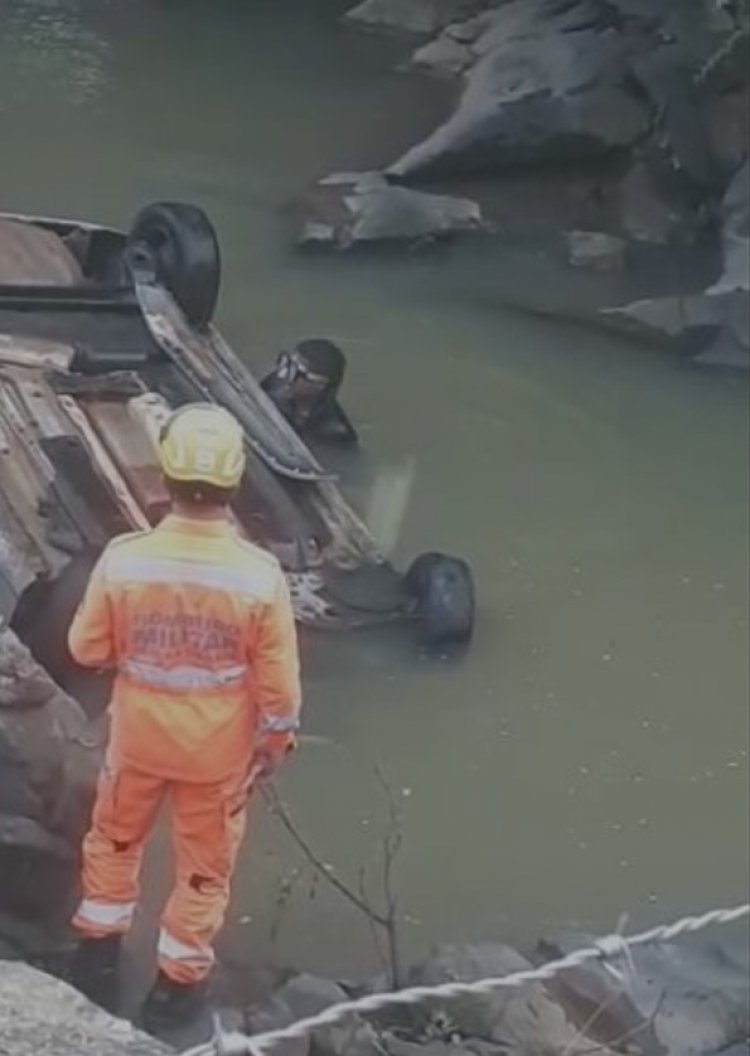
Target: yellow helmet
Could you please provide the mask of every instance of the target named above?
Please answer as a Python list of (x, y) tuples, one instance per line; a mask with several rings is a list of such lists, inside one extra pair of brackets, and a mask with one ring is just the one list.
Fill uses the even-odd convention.
[(240, 483), (245, 466), (245, 455), (243, 431), (236, 419), (223, 408), (208, 403), (196, 403), (179, 408), (167, 422), (160, 437), (159, 450), (162, 471), (168, 479), (181, 482), (202, 482), (218, 488), (233, 489)]

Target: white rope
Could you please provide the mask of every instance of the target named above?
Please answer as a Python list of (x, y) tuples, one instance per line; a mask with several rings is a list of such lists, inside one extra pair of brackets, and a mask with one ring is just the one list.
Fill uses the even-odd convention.
[(595, 940), (591, 946), (579, 949), (564, 957), (535, 968), (500, 977), (489, 978), (469, 983), (455, 982), (432, 986), (420, 986), (392, 992), (380, 993), (330, 1006), (319, 1013), (283, 1028), (252, 1036), (235, 1033), (222, 1033), (218, 1025), (215, 1039), (191, 1049), (182, 1056), (268, 1056), (280, 1042), (302, 1039), (321, 1027), (329, 1026), (352, 1014), (372, 1014), (392, 1006), (417, 1004), (424, 1000), (449, 999), (474, 995), (486, 995), (498, 989), (519, 986), (525, 983), (546, 981), (569, 969), (579, 967), (588, 962), (620, 957), (632, 948), (671, 940), (682, 935), (695, 933), (713, 925), (730, 924), (750, 915), (750, 903), (730, 909), (716, 909), (699, 916), (685, 917), (671, 924), (658, 926), (634, 936), (611, 935)]

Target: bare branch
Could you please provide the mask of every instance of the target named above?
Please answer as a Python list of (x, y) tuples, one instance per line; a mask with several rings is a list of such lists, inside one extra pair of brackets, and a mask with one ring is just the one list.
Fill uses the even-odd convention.
[(299, 830), (272, 782), (267, 782), (260, 786), (261, 793), (270, 811), (281, 823), (310, 863), (321, 876), (326, 878), (333, 887), (352, 904), (369, 918), (380, 926), (387, 929), (389, 919), (375, 910), (333, 872), (332, 868), (322, 861)]
[(400, 987), (402, 979), (398, 934), (399, 901), (393, 886), (393, 868), (403, 843), (403, 815), (389, 782), (380, 768), (376, 766), (375, 774), (386, 796), (389, 806), (390, 827), (383, 842), (383, 887), (386, 906), (386, 923), (385, 928), (388, 940), (389, 961), (391, 981), (394, 988)]
[[(370, 913), (367, 919), (378, 961), (382, 969), (387, 972), (389, 968), (389, 963), (388, 958), (382, 948), (380, 936), (377, 929), (377, 922)], [(371, 905), (366, 886), (366, 868), (362, 866), (359, 873), (359, 890), (362, 901), (369, 905)]]
[[(399, 901), (394, 889), (393, 876), (394, 864), (403, 845), (403, 814), (396, 796), (381, 769), (376, 766), (375, 774), (386, 796), (388, 804), (389, 827), (383, 842), (383, 872), (382, 877), (385, 908), (383, 913), (374, 908), (367, 892), (366, 871), (362, 866), (358, 879), (358, 892), (338, 877), (331, 867), (323, 862), (298, 828), (272, 781), (260, 786), (261, 794), (270, 812), (279, 820), (315, 871), (315, 875), (323, 877), (348, 901), (364, 914), (370, 927), (377, 956), (381, 964), (388, 969), (391, 985), (398, 989), (402, 981), (398, 928), (399, 920)], [(381, 945), (377, 927), (383, 929), (387, 944), (387, 956)], [(285, 905), (287, 896), (283, 889), (280, 902)]]
[(302, 868), (295, 868), (286, 876), (282, 878), (274, 907), (274, 913), (269, 931), (269, 937), (271, 944), (275, 946), (295, 887), (302, 875)]

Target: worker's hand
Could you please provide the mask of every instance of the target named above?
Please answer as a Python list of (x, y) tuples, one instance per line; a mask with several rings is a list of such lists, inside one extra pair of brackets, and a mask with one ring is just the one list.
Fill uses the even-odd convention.
[(257, 781), (268, 781), (273, 779), (280, 768), (282, 760), (274, 757), (269, 751), (260, 751), (255, 754), (252, 762), (250, 770), (252, 785)]
[(273, 734), (266, 738), (255, 754), (250, 767), (251, 785), (257, 780), (266, 781), (273, 779), (277, 774), (286, 759), (296, 747), (296, 739), (293, 734)]

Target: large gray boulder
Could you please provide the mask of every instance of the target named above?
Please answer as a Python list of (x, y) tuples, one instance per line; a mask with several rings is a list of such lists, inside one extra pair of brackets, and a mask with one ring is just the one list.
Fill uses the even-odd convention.
[(626, 267), (626, 244), (623, 239), (609, 233), (598, 231), (575, 230), (566, 233), (565, 239), (569, 263), (574, 267), (601, 273), (621, 272)]
[(455, 981), (470, 982), (490, 977), (499, 977), (531, 969), (531, 962), (511, 946), (492, 942), (479, 942), (471, 945), (445, 946), (438, 947), (427, 960), (412, 968), (408, 977), (408, 986), (435, 986)]
[(598, 317), (605, 325), (647, 339), (675, 347), (692, 356), (697, 363), (708, 366), (721, 366), (744, 369), (750, 368), (750, 206), (748, 184), (750, 173), (746, 162), (732, 180), (724, 197), (721, 210), (722, 268), (718, 279), (705, 290), (652, 298), (601, 310)]
[(464, 232), (479, 230), (482, 226), (481, 210), (476, 203), (468, 199), (422, 192), (391, 184), (380, 173), (338, 173), (323, 179), (308, 196), (305, 205), (305, 220), (298, 240), (300, 245), (348, 249), (359, 246), (399, 242), (416, 243), (441, 239)]
[[(573, 1056), (591, 1051), (591, 1043), (570, 1020), (566, 1011), (548, 992), (543, 985), (534, 983), (518, 987), (500, 988), (488, 995), (460, 998), (444, 1002), (432, 1000), (427, 1007), (421, 1007), (412, 1014), (411, 1030), (414, 1036), (430, 1037), (438, 1027), (447, 1041), (461, 1039), (460, 1044), (470, 1048), (474, 1038), (487, 1044), (487, 1052), (513, 1056), (547, 1056), (551, 1053), (565, 1052)], [(454, 981), (471, 982), (490, 977), (499, 977), (530, 969), (531, 963), (511, 947), (493, 943), (479, 943), (475, 945), (442, 947), (409, 974), (409, 984), (433, 986)], [(610, 1050), (603, 1046), (599, 1056), (611, 1056)]]
[(349, 15), (360, 24), (415, 31), (428, 37), (414, 52), (411, 67), (462, 81), (462, 91), (454, 112), (443, 124), (392, 164), (389, 173), (408, 182), (531, 167), (594, 163), (601, 178), (601, 160), (631, 156), (631, 170), (619, 184), (612, 166), (606, 175), (619, 199), (622, 234), (643, 243), (690, 245), (709, 214), (706, 208), (747, 154), (749, 141), (748, 102), (748, 6), (744, 0), (684, 0), (449, 0), (364, 0)]
[(166, 1056), (173, 1051), (154, 1039), (136, 1030), (131, 1024), (112, 1017), (68, 985), (24, 964), (0, 962), (0, 1056)]
[(747, 159), (737, 172), (730, 183), (723, 200), (721, 212), (722, 219), (723, 271), (718, 281), (711, 289), (718, 293), (732, 292), (740, 290), (746, 291), (750, 290), (750, 167)]
[(63, 693), (33, 659), (27, 649), (7, 627), (0, 627), (0, 911), (39, 922), (64, 914), (75, 885), (79, 847), (88, 822), (95, 783), (102, 752), (102, 735), (96, 732), (77, 703)]
[[(678, 944), (659, 944), (632, 950), (630, 957), (616, 956), (609, 959), (607, 967), (594, 962), (566, 973), (556, 981), (555, 990), (560, 999), (582, 1023), (588, 1023), (596, 1009), (602, 1009), (597, 1032), (606, 1044), (626, 1035), (634, 1039), (641, 1052), (662, 1056), (706, 1056), (724, 1051), (732, 1045), (747, 1041), (750, 1031), (750, 996), (747, 960), (747, 939), (739, 937), (736, 942), (695, 946), (683, 940)], [(590, 943), (586, 936), (572, 935), (541, 945), (545, 955), (557, 957)]]
[[(440, 1040), (433, 1040), (422, 1042), (407, 1041), (386, 1033), (381, 1039), (381, 1050), (384, 1056), (479, 1056), (478, 1050), (474, 1045), (470, 1048), (457, 1044)], [(495, 1049), (493, 1054), (488, 1048), (486, 1056), (502, 1056), (499, 1050)]]
[[(277, 990), (269, 1001), (262, 1006), (249, 1011), (246, 1018), (252, 1033), (260, 1033), (280, 1029), (299, 1020), (312, 1016), (333, 1005), (345, 1002), (348, 996), (335, 982), (304, 973), (293, 977)], [(313, 1053), (317, 1056), (381, 1056), (382, 1052), (376, 1033), (371, 1026), (355, 1015), (349, 1015), (333, 1026), (318, 1029), (306, 1038), (281, 1043), (277, 1046), (279, 1056), (306, 1056)]]
[(468, 74), (465, 90), (455, 113), (423, 142), (414, 147), (388, 169), (391, 174), (402, 177), (432, 176), (551, 163), (570, 163), (602, 158), (616, 150), (630, 147), (647, 133), (651, 119), (649, 109), (630, 86), (628, 65), (621, 38), (614, 30), (566, 32), (553, 22), (535, 21), (529, 11), (541, 5), (514, 0), (500, 10), (497, 20), (474, 46), (482, 56)]
[(721, 329), (712, 344), (702, 352), (699, 358), (705, 364), (723, 364), (750, 367), (750, 184), (750, 170), (747, 160), (730, 183), (722, 204), (722, 232), (723, 270), (718, 280), (705, 293), (710, 304), (718, 306), (721, 316)]

